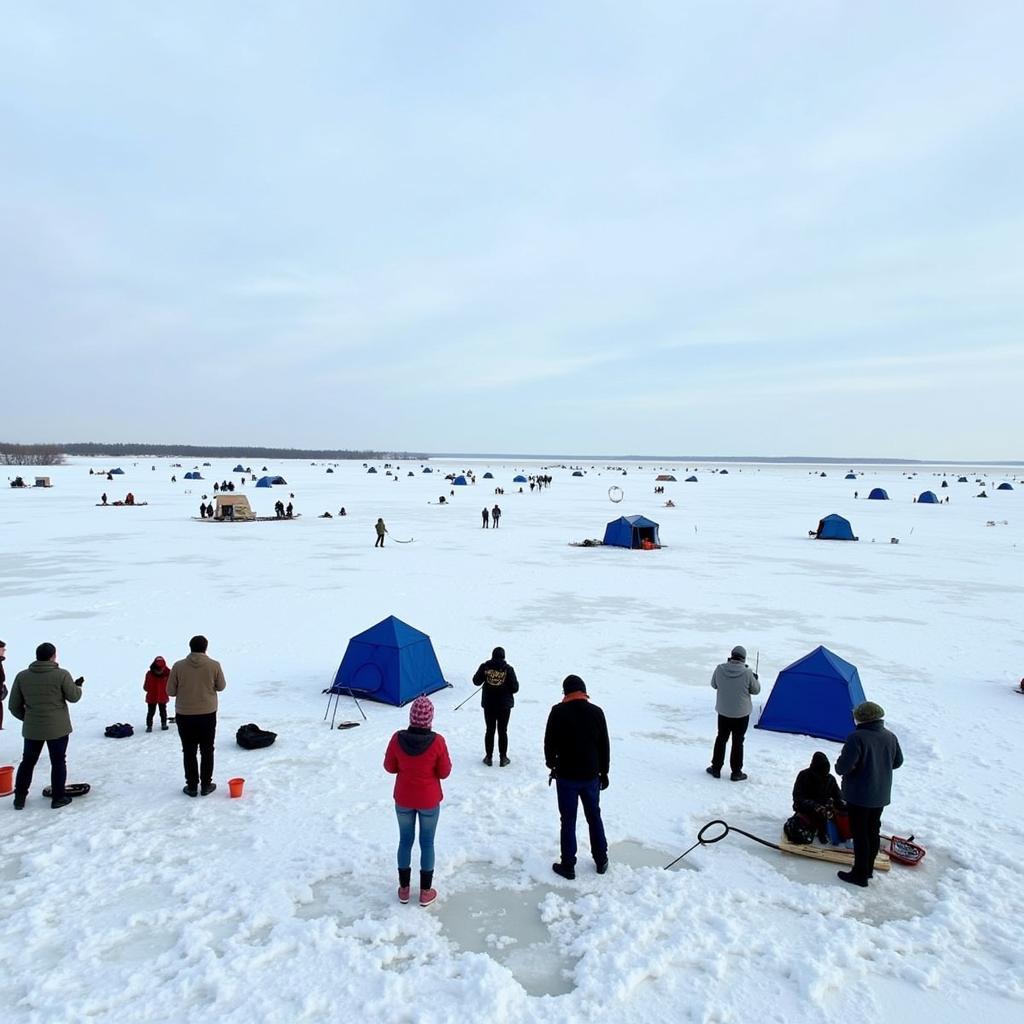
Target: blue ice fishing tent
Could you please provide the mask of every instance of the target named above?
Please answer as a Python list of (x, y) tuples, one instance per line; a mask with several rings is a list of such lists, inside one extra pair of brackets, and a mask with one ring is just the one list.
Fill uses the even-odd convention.
[(377, 474), (378, 470), (374, 467), (370, 467), (367, 471), (368, 474)]
[(244, 467), (240, 463), (233, 468), (232, 473), (244, 473), (245, 471)]
[(936, 494), (932, 491), (926, 490), (919, 495), (917, 499), (917, 503), (940, 503)]
[(426, 474), (430, 474), (433, 473), (433, 469), (430, 467), (423, 467), (422, 472), (422, 473)]
[(698, 482), (698, 478), (694, 475), (690, 475), (692, 476), (687, 477), (685, 481), (683, 482)]
[(856, 474), (850, 470), (843, 479), (848, 480), (856, 480), (857, 478)]
[(801, 734), (841, 742), (854, 730), (853, 709), (865, 699), (857, 668), (824, 647), (820, 646), (807, 655), (785, 668), (779, 673), (756, 727), (764, 730)]
[(837, 514), (832, 514), (825, 517), (820, 521), (815, 535), (817, 539), (844, 540), (854, 541), (859, 540), (853, 533), (850, 521)]
[(644, 541), (648, 541), (656, 547), (660, 547), (660, 541), (658, 531), (658, 524), (640, 515), (636, 515), (613, 520), (607, 524), (603, 540), (603, 545), (635, 549), (644, 547)]
[(575, 477), (583, 477), (584, 473), (582, 471), (576, 470), (578, 471), (573, 471), (572, 476)]
[(255, 485), (258, 488), (269, 488), (273, 486), (273, 481), (271, 477), (267, 476), (264, 476), (259, 479)]
[(456, 476), (452, 482), (454, 486), (455, 485), (463, 486), (467, 485), (467, 480), (465, 476), (460, 474), (461, 475)]
[(271, 485), (287, 485), (287, 481), (283, 477), (279, 476), (272, 476), (271, 479)]
[(887, 493), (884, 489), (876, 487), (872, 489), (868, 496), (868, 500), (889, 500), (889, 497)]
[[(201, 475), (198, 471), (191, 471), (184, 474), (184, 479), (197, 480), (203, 479)], [(117, 470), (112, 472), (118, 472)]]
[(521, 474), (514, 476), (513, 481), (515, 483), (527, 483), (528, 481), (527, 477)]
[(494, 474), (489, 471), (484, 473), (482, 478), (485, 479), (494, 479), (493, 475)]
[(331, 689), (343, 694), (351, 691), (354, 696), (401, 706), (421, 695), (432, 693), (449, 685), (444, 679), (429, 636), (391, 615), (360, 634), (351, 638)]
[(123, 469), (119, 468), (114, 468), (109, 471), (111, 475), (123, 475), (124, 473)]
[(1003, 491), (1013, 490), (1012, 485), (1008, 482), (1001, 482), (996, 489)]

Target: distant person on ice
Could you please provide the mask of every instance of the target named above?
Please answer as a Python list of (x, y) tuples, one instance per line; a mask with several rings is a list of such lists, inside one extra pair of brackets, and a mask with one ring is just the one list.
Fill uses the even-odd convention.
[(22, 721), (23, 755), (16, 777), (13, 805), (16, 810), (24, 808), (35, 767), (44, 746), (48, 749), (51, 768), (51, 808), (59, 808), (70, 804), (72, 798), (65, 793), (67, 775), (66, 754), (72, 728), (68, 705), (81, 700), (84, 678), (73, 679), (70, 673), (58, 665), (56, 647), (51, 643), (41, 643), (36, 650), (36, 660), (26, 669), (16, 675), (10, 692), (9, 709), (14, 717)]
[(718, 716), (718, 727), (711, 764), (706, 771), (715, 778), (719, 778), (724, 763), (726, 746), (731, 736), (730, 763), (732, 781), (742, 781), (748, 777), (743, 771), (744, 755), (744, 739), (752, 709), (751, 695), (760, 693), (760, 686), (757, 674), (746, 665), (746, 649), (738, 644), (732, 649), (729, 659), (716, 667), (710, 685), (717, 691), (716, 708)]
[(168, 727), (167, 720), (167, 708), (168, 700), (167, 683), (170, 671), (163, 656), (157, 656), (152, 663), (145, 676), (143, 686), (147, 703), (146, 733), (152, 732), (155, 715), (158, 708), (160, 717), (162, 731), (166, 731)]
[(831, 773), (831, 766), (826, 754), (820, 751), (814, 753), (809, 766), (798, 773), (795, 781), (792, 795), (794, 811), (804, 816), (812, 823), (818, 838), (822, 842), (828, 841), (827, 822), (836, 810), (845, 810), (837, 781)]
[[(190, 639), (190, 655), (172, 665), (167, 685), (168, 696), (175, 697), (175, 718), (182, 747), (185, 784), (183, 791), (188, 797), (207, 796), (218, 788), (212, 779), (214, 767), (214, 744), (217, 724), (218, 694), (226, 688), (226, 682), (220, 664), (207, 656), (208, 639), (198, 634)], [(200, 760), (197, 765), (197, 750)]]
[(560, 823), (560, 860), (552, 864), (552, 870), (563, 878), (574, 879), (577, 849), (576, 828), (578, 802), (582, 802), (589, 830), (591, 852), (598, 875), (608, 870), (608, 846), (600, 810), (600, 792), (609, 786), (610, 744), (605, 716), (601, 708), (590, 703), (584, 681), (576, 675), (568, 675), (563, 682), (563, 700), (551, 708), (547, 722), (544, 741), (545, 761), (556, 784)]
[(491, 511), (491, 516), (494, 528), (498, 528), (502, 512), (499, 506), (495, 504)]
[(433, 886), (433, 875), (435, 863), (434, 840), (443, 793), (440, 781), (449, 777), (452, 765), (444, 737), (432, 731), (434, 708), (429, 698), (420, 695), (410, 706), (409, 727), (392, 735), (385, 754), (384, 767), (387, 772), (397, 776), (393, 793), (399, 829), (399, 841), (397, 857), (399, 881), (398, 898), (402, 904), (409, 903), (411, 888), (411, 862), (417, 819), (419, 824), (420, 874), (419, 904), (427, 907), (435, 901), (437, 893)]
[(482, 518), (482, 528), (487, 529), (489, 526), (489, 512), (488, 508), (484, 507), (481, 514)]
[(382, 518), (379, 517), (375, 525), (376, 536), (375, 547), (383, 547), (385, 534), (388, 532), (385, 524)]
[(3, 665), (6, 655), (6, 646), (4, 642), (0, 640), (0, 730), (3, 730), (4, 712), (4, 702), (8, 696), (8, 688), (6, 684), (6, 678)]
[(903, 757), (898, 738), (884, 727), (884, 709), (876, 703), (866, 700), (853, 709), (853, 716), (857, 728), (847, 736), (836, 764), (836, 772), (842, 776), (842, 796), (846, 801), (854, 847), (854, 864), (852, 870), (836, 872), (841, 881), (867, 888), (879, 849), (880, 820), (883, 808), (890, 803), (893, 771), (903, 765)]
[(485, 756), (482, 762), (490, 767), (493, 763), (494, 735), (497, 728), (500, 768), (509, 765), (507, 728), (514, 701), (514, 696), (520, 688), (514, 668), (505, 661), (505, 650), (501, 647), (494, 647), (490, 660), (481, 664), (472, 678), (474, 685), (482, 686), (481, 700), (485, 721)]

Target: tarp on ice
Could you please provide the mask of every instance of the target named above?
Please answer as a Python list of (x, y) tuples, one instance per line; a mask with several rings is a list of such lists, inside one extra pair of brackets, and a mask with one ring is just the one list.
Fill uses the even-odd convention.
[(429, 636), (392, 615), (350, 639), (332, 688), (332, 692), (351, 693), (358, 698), (365, 698), (401, 707), (421, 695), (431, 693), (448, 686), (443, 676)]
[(853, 534), (851, 523), (847, 519), (837, 514), (831, 514), (820, 520), (815, 535), (817, 539), (844, 540), (855, 541), (859, 539)]
[(607, 524), (603, 540), (604, 545), (635, 549), (643, 548), (646, 543), (655, 547), (660, 547), (659, 530), (658, 524), (641, 515), (621, 517)]
[(765, 730), (800, 734), (842, 742), (854, 729), (853, 708), (865, 699), (857, 668), (823, 646), (819, 646), (807, 655), (780, 671), (756, 727)]
[(889, 500), (889, 497), (886, 491), (881, 488), (877, 487), (872, 489), (868, 496), (868, 500)]

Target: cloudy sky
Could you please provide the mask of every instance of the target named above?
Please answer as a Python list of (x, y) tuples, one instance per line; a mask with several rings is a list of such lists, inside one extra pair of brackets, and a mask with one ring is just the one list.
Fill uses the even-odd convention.
[(1024, 3), (1004, 2), (761, 0), (636, 2), (288, 2), (40, 2), (0, 6), (0, 440), (263, 444), (441, 451), (1022, 458), (1021, 400), (1024, 392)]

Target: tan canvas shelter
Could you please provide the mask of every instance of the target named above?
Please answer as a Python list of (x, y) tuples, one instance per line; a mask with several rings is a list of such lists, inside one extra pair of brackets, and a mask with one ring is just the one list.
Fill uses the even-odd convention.
[(34, 487), (52, 487), (51, 481), (49, 477), (41, 477), (35, 477)]
[(214, 518), (220, 520), (226, 519), (239, 520), (252, 520), (256, 518), (246, 496), (235, 494), (222, 495), (215, 496), (215, 509)]

